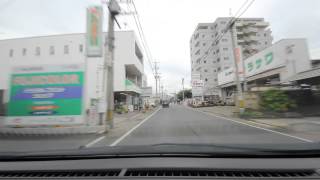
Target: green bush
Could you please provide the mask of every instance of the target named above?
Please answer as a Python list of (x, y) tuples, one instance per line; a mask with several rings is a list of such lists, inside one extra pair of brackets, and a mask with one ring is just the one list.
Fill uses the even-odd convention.
[(286, 93), (284, 91), (276, 89), (272, 89), (266, 91), (261, 94), (261, 99), (260, 104), (262, 108), (263, 109), (268, 111), (281, 112), (285, 112), (291, 109), (296, 107), (296, 105), (295, 101), (290, 99)]

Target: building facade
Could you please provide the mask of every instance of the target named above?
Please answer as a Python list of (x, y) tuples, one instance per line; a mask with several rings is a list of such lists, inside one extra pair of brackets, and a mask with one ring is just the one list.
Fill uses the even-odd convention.
[[(85, 77), (85, 106), (87, 110), (94, 99), (96, 100), (105, 95), (103, 84), (103, 74), (104, 54), (100, 57), (87, 57), (85, 50), (85, 34), (80, 33), (76, 34), (69, 34), (45, 36), (3, 40), (0, 40), (0, 70), (1, 74), (0, 78), (1, 102), (6, 103), (8, 100), (7, 89), (8, 91), (10, 73), (12, 68), (17, 66), (48, 65), (79, 64), (86, 64)], [(144, 57), (134, 32), (132, 31), (120, 31), (115, 33), (114, 85), (115, 103), (120, 103), (128, 105), (134, 105), (139, 103), (139, 97), (142, 92), (141, 88), (146, 85), (146, 78), (144, 72)]]
[[(249, 91), (262, 91), (271, 87), (281, 87), (286, 88), (292, 85), (291, 81), (293, 77), (300, 73), (312, 69), (309, 51), (307, 44), (306, 39), (282, 39), (271, 46), (248, 58), (244, 60), (245, 72), (245, 78), (240, 78), (242, 83), (243, 88)], [(221, 89), (222, 99), (234, 98), (236, 90), (235, 77), (235, 72), (234, 68), (230, 68), (219, 73), (218, 76), (218, 84)], [(238, 75), (241, 77), (241, 74)]]
[[(232, 42), (231, 31), (226, 32), (220, 41), (216, 41), (226, 27), (231, 18), (229, 17), (224, 18), (217, 18), (214, 23), (199, 23), (190, 40), (191, 74), (199, 74), (204, 83), (203, 92), (203, 96), (215, 95), (219, 95), (218, 82), (218, 73), (234, 66), (234, 60), (232, 48)], [(242, 58), (245, 59), (262, 50), (271, 45), (273, 40), (270, 29), (268, 29), (269, 24), (262, 18), (238, 18), (233, 29), (235, 35), (235, 40), (237, 44), (242, 50)]]

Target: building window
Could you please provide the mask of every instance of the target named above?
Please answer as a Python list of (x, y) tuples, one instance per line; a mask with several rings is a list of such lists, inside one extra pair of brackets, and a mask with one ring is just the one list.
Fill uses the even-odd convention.
[(229, 40), (226, 39), (222, 39), (222, 42), (227, 42)]
[[(83, 52), (83, 45), (81, 43), (79, 46), (79, 52)], [(192, 48), (191, 49), (192, 51)]]
[(12, 49), (10, 49), (9, 52), (9, 57), (13, 57), (14, 50)]
[(25, 49), (24, 47), (22, 50), (22, 55), (25, 56), (27, 51), (26, 47)]
[(205, 44), (207, 43), (203, 43), (203, 46), (207, 45)]
[(223, 48), (224, 51), (228, 51), (228, 48)]
[(230, 68), (227, 66), (223, 68), (225, 69), (225, 70)]
[(206, 77), (205, 79), (206, 83), (208, 80)]
[(269, 43), (265, 42), (265, 46), (266, 45)]
[(204, 36), (206, 35), (202, 35), (202, 38), (206, 37)]
[(264, 33), (264, 37), (266, 37), (266, 33)]
[(229, 60), (229, 57), (224, 57), (224, 60)]
[(204, 69), (204, 72), (207, 72), (207, 69)]
[(217, 82), (217, 78), (215, 78), (214, 81)]
[(211, 35), (211, 38), (214, 38), (214, 35)]
[(217, 58), (217, 62), (220, 62), (220, 58)]
[(204, 61), (204, 64), (206, 64), (206, 61)]
[(64, 45), (64, 54), (69, 54), (69, 46), (68, 45)]
[(226, 22), (224, 21), (219, 22), (222, 24), (226, 24)]
[(216, 38), (218, 36), (218, 32), (216, 32), (215, 35)]
[(207, 56), (209, 52), (207, 51), (205, 53)]
[(219, 66), (217, 70), (219, 73), (221, 70), (221, 68)]
[(219, 53), (219, 49), (218, 50), (217, 48), (216, 53)]
[(40, 47), (36, 47), (35, 55), (38, 56), (40, 56)]
[(214, 69), (214, 72), (216, 72), (216, 69)]
[(49, 51), (49, 53), (50, 55), (54, 55), (55, 53), (55, 51), (54, 46), (50, 46)]

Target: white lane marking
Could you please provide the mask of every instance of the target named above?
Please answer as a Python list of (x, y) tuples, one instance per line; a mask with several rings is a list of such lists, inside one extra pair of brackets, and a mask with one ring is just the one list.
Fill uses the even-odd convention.
[(97, 138), (89, 143), (84, 146), (86, 147), (90, 147), (102, 140), (106, 138), (106, 136), (102, 136), (98, 138)]
[(248, 124), (243, 122), (238, 122), (240, 121), (230, 119), (225, 117), (220, 116), (205, 112), (198, 110), (196, 110), (192, 108), (189, 109), (191, 109), (198, 112), (203, 113), (207, 115), (213, 116), (223, 119), (237, 123), (248, 126), (259, 129), (274, 133), (289, 137), (297, 139), (305, 142), (309, 142), (311, 143), (314, 141), (307, 139), (303, 138), (288, 134), (277, 131), (272, 130), (256, 126)]
[(126, 132), (126, 133), (116, 140), (111, 144), (108, 146), (115, 146), (121, 141), (129, 135), (136, 129), (149, 119), (161, 109), (160, 107), (158, 110), (157, 110), (147, 117), (142, 121), (135, 126), (133, 128)]

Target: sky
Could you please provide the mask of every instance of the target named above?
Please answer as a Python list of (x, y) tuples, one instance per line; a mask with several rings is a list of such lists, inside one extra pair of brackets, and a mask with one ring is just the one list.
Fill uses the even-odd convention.
[[(151, 61), (158, 61), (161, 75), (161, 83), (166, 91), (172, 93), (177, 92), (182, 89), (181, 79), (184, 78), (186, 88), (190, 87), (191, 71), (190, 63), (189, 40), (198, 23), (210, 22), (214, 22), (217, 17), (226, 17), (236, 13), (243, 3), (252, 0), (134, 0), (149, 49), (152, 57)], [(104, 1), (96, 0), (0, 0), (0, 39), (46, 35), (85, 32), (85, 10), (88, 5), (105, 5)], [(320, 0), (256, 0), (252, 5), (241, 17), (261, 17), (270, 23), (270, 27), (274, 38), (273, 42), (285, 38), (306, 38), (310, 52), (311, 58), (320, 58), (320, 12), (318, 9), (320, 6)], [(120, 14), (117, 18), (121, 27), (119, 30), (135, 30), (139, 40), (139, 35), (132, 15)], [(155, 81), (152, 74), (149, 62), (145, 58), (145, 72), (148, 78), (148, 85), (155, 87)], [(128, 6), (124, 0), (119, 0), (122, 8), (123, 12), (132, 12), (132, 6)]]

